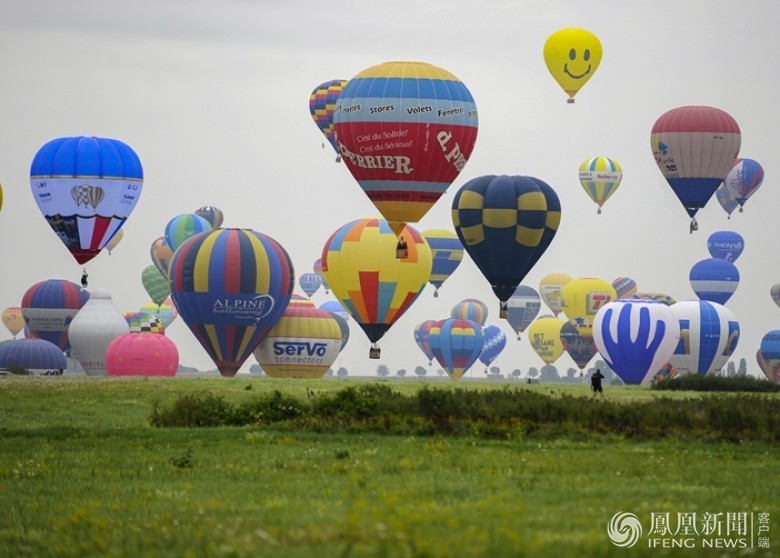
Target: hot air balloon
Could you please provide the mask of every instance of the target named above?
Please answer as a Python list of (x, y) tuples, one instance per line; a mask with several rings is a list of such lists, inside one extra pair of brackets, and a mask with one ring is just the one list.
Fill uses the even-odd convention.
[(339, 327), (340, 331), (341, 339), (341, 343), (339, 348), (339, 352), (343, 351), (347, 344), (350, 337), (350, 331), (348, 322), (347, 318), (343, 317), (340, 313), (328, 312), (326, 311), (329, 315), (335, 319)]
[(63, 352), (57, 345), (43, 339), (31, 338), (23, 338), (9, 341), (0, 348), (0, 369), (6, 369), (21, 368), (32, 374), (49, 376), (56, 375), (62, 375), (67, 366), (67, 360)]
[(469, 298), (456, 303), (451, 310), (451, 317), (454, 318), (470, 320), (475, 322), (481, 326), (484, 326), (488, 315), (488, 309), (485, 303), (477, 299)]
[(457, 382), (479, 357), (484, 343), (484, 335), (481, 328), (476, 322), (454, 318), (438, 321), (430, 330), (430, 336), (431, 348), (437, 361), (448, 374), (452, 382)]
[(109, 255), (113, 252), (112, 251), (119, 243), (123, 239), (124, 233), (124, 229), (119, 229), (108, 241), (105, 245), (105, 249), (108, 251)]
[(447, 70), (422, 62), (388, 62), (364, 70), (349, 81), (338, 98), (333, 126), (338, 140), (339, 151), (353, 176), (398, 237), (405, 224), (418, 222), (454, 181), (467, 163), (476, 140), (478, 127), (478, 114), (473, 98), (465, 85)]
[(165, 331), (165, 326), (161, 319), (153, 313), (148, 313), (141, 311), (136, 312), (129, 312), (122, 314), (129, 327), (129, 333), (139, 333), (146, 332), (155, 334), (164, 335)]
[(539, 295), (533, 288), (522, 285), (518, 285), (514, 292), (507, 302), (507, 314), (506, 319), (517, 335), (517, 339), (520, 340), (520, 333), (524, 331), (533, 321), (537, 316), (541, 308), (541, 300)]
[(223, 377), (233, 377), (244, 362), (282, 315), (291, 298), (294, 282), (294, 271), (289, 256), (282, 246), (270, 237), (249, 229), (219, 229), (194, 235), (175, 251), (169, 270), (172, 297), (182, 318), (215, 363)]
[(298, 280), (301, 288), (306, 294), (309, 298), (318, 290), (322, 283), (321, 277), (316, 273), (310, 272), (312, 273), (304, 273), (300, 275)]
[(770, 289), (770, 296), (774, 303), (780, 308), (780, 283), (778, 283), (773, 285)]
[(537, 178), (520, 176), (500, 176), (491, 175), (475, 178), (464, 184), (453, 199), (452, 208), (452, 220), (461, 243), (490, 284), (495, 294), (501, 302), (501, 318), (506, 318), (506, 303), (519, 284), (545, 251), (555, 235), (560, 221), (560, 205), (558, 197), (550, 186)]
[(593, 325), (593, 338), (601, 355), (610, 367), (625, 384), (637, 384), (648, 383), (669, 360), (673, 353), (680, 337), (679, 323), (668, 306), (657, 302), (626, 300), (608, 302), (596, 314)]
[(722, 182), (716, 191), (716, 197), (723, 210), (726, 212), (729, 220), (731, 213), (740, 205), (731, 195), (731, 193)]
[(129, 326), (121, 313), (113, 303), (110, 293), (103, 289), (92, 289), (88, 300), (75, 317), (69, 326), (68, 335), (75, 356), (88, 376), (103, 376), (107, 375), (105, 356), (107, 348), (113, 339), (129, 332)]
[(1, 185), (0, 187), (0, 210), (2, 209), (3, 201), (3, 191)]
[(780, 330), (772, 330), (765, 334), (761, 341), (758, 353), (758, 359), (760, 367), (769, 381), (780, 385)]
[(194, 211), (194, 214), (207, 220), (210, 225), (212, 230), (220, 228), (223, 222), (224, 216), (222, 210), (213, 206), (203, 206)]
[(680, 338), (673, 355), (668, 360), (678, 375), (693, 374), (713, 374), (720, 370), (732, 355), (739, 340), (740, 326), (734, 314), (723, 305), (707, 301), (681, 301), (669, 307), (680, 325)]
[(438, 297), (438, 290), (441, 286), (457, 268), (462, 260), (463, 256), (463, 248), (456, 234), (452, 232), (442, 229), (429, 229), (421, 232), (423, 236), (431, 249), (433, 261), (431, 277), (429, 281), (434, 287), (434, 297)]
[(738, 158), (733, 161), (733, 165), (727, 175), (723, 183), (725, 187), (730, 193), (732, 198), (739, 206), (739, 212), (743, 212), (743, 207), (745, 203), (758, 189), (761, 185), (764, 177), (764, 171), (761, 165), (755, 160), (746, 158)]
[(653, 125), (651, 133), (651, 146), (656, 163), (691, 218), (691, 232), (697, 228), (694, 217), (712, 196), (727, 176), (739, 151), (741, 140), (740, 128), (735, 120), (726, 112), (716, 108), (703, 106), (683, 106), (665, 112)]
[(67, 351), (70, 347), (68, 336), (68, 327), (78, 312), (89, 298), (89, 293), (74, 283), (60, 279), (51, 279), (34, 284), (23, 295), (21, 306), (26, 326), (30, 336), (47, 340), (58, 346), (62, 352)]
[(25, 325), (24, 318), (22, 312), (21, 307), (8, 307), (2, 311), (2, 322), (12, 335), (15, 338), (18, 333), (24, 329)]
[(336, 103), (342, 91), (347, 84), (346, 80), (335, 79), (325, 82), (315, 87), (310, 96), (309, 104), (309, 108), (312, 118), (317, 126), (336, 152), (337, 154), (337, 162), (341, 160), (333, 129), (334, 114), (336, 109)]
[(363, 330), (372, 344), (369, 354), (370, 358), (379, 358), (380, 350), (376, 344), (387, 331), (415, 301), (430, 277), (432, 260), (430, 249), (418, 231), (408, 226), (401, 232), (408, 240), (408, 258), (400, 259), (395, 258), (396, 236), (386, 221), (379, 219), (361, 219), (346, 224), (333, 233), (323, 248), (322, 257), (323, 272), (335, 296)]
[(602, 46), (598, 38), (592, 33), (584, 29), (574, 28), (565, 28), (557, 31), (548, 37), (543, 50), (545, 64), (555, 80), (568, 95), (567, 103), (574, 103), (574, 98), (577, 93), (598, 69), (602, 56)]
[(562, 310), (562, 298), (561, 294), (563, 287), (573, 278), (568, 275), (561, 273), (552, 273), (543, 277), (540, 282), (539, 289), (539, 293), (541, 298), (556, 317)]
[(143, 183), (143, 170), (137, 154), (125, 143), (114, 139), (81, 136), (53, 139), (39, 149), (32, 161), (30, 173), (30, 182), (33, 195), (42, 213), (51, 227), (79, 264), (83, 264), (93, 259), (122, 226), (133, 210), (141, 194)]
[(170, 286), (166, 277), (153, 264), (144, 268), (141, 275), (141, 280), (144, 288), (152, 301), (159, 305), (163, 303), (171, 294)]
[(542, 316), (535, 321), (529, 326), (528, 333), (528, 338), (532, 347), (537, 354), (547, 365), (551, 365), (560, 357), (563, 352), (563, 346), (560, 333), (564, 322), (556, 317), (550, 316)]
[(170, 296), (158, 305), (154, 301), (150, 301), (140, 308), (141, 313), (153, 316), (159, 319), (165, 329), (167, 329), (178, 316), (178, 312)]
[(594, 355), (598, 352), (592, 335), (584, 336), (580, 334), (576, 327), (567, 321), (563, 325), (560, 330), (560, 338), (564, 349), (570, 356), (580, 370), (584, 370)]
[(320, 257), (314, 263), (313, 267), (313, 271), (318, 275), (319, 275), (322, 281), (322, 285), (325, 290), (325, 294), (329, 294), (330, 287), (326, 280), (322, 271), (322, 262)]
[(706, 300), (720, 304), (724, 304), (731, 298), (739, 284), (740, 276), (739, 271), (733, 263), (724, 259), (710, 258), (699, 261), (691, 268), (689, 277), (692, 288), (700, 300)]
[(562, 290), (563, 306), (563, 311), (572, 325), (574, 325), (580, 334), (584, 336), (593, 336), (592, 329), (593, 321), (600, 308), (618, 297), (610, 282), (596, 278), (577, 278), (567, 283)]
[(159, 237), (153, 241), (150, 251), (152, 262), (163, 275), (167, 278), (169, 265), (174, 251), (168, 245), (164, 237)]
[(707, 242), (708, 251), (713, 258), (718, 258), (726, 260), (733, 263), (741, 254), (744, 248), (744, 239), (739, 233), (732, 231), (717, 231), (710, 235)]
[(483, 327), (484, 340), (482, 349), (479, 355), (479, 359), (486, 367), (486, 374), (490, 365), (500, 354), (504, 349), (506, 345), (506, 335), (499, 327), (492, 325)]
[(320, 309), (327, 312), (339, 315), (341, 317), (348, 322), (350, 315), (349, 313), (340, 302), (336, 301), (326, 301), (319, 306)]
[(136, 376), (167, 377), (174, 376), (177, 372), (179, 360), (178, 350), (174, 342), (164, 335), (157, 335), (147, 332), (127, 333), (114, 338), (108, 346), (105, 353), (105, 365), (109, 376)]
[(294, 294), (283, 315), (253, 352), (264, 372), (271, 378), (308, 378), (315, 379), (324, 376), (339, 354), (341, 342), (341, 331), (335, 318), (328, 313), (319, 309), (309, 300)]
[(637, 285), (635, 281), (628, 277), (619, 277), (612, 281), (612, 285), (615, 290), (617, 299), (624, 299), (629, 297), (637, 292)]
[(165, 231), (165, 240), (170, 249), (174, 252), (188, 239), (201, 232), (211, 231), (212, 227), (207, 220), (194, 214), (181, 214), (170, 220), (166, 226)]
[(417, 325), (414, 330), (414, 340), (429, 361), (429, 365), (431, 365), (434, 358), (434, 354), (431, 348), (430, 339), (430, 329), (436, 325), (439, 322), (435, 320), (426, 320)]
[(595, 157), (586, 160), (582, 163), (579, 169), (579, 179), (583, 188), (590, 198), (598, 205), (598, 209), (597, 213), (601, 213), (602, 206), (618, 188), (622, 179), (622, 170), (619, 164), (612, 159), (605, 157)]

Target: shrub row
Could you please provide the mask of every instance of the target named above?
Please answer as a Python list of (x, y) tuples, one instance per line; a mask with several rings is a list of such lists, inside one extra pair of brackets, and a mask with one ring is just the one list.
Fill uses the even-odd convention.
[(277, 390), (238, 405), (230, 404), (223, 399), (209, 394), (184, 395), (167, 408), (155, 405), (150, 418), (151, 424), (158, 427), (248, 426), (321, 432), (343, 431), (378, 432), (401, 435), (464, 435), (488, 438), (567, 438), (584, 439), (605, 436), (645, 439), (672, 437), (701, 440), (780, 441), (780, 399), (756, 395), (714, 395), (693, 399), (676, 400), (663, 398), (641, 403), (617, 403), (585, 397), (553, 397), (523, 389), (506, 387), (498, 390), (476, 390), (424, 388), (412, 395), (404, 395), (380, 384), (368, 384), (320, 394), (310, 393), (303, 399), (284, 394)]
[(729, 392), (780, 392), (780, 385), (772, 383), (765, 379), (760, 379), (750, 376), (738, 376), (726, 377), (709, 375), (691, 374), (654, 382), (651, 389), (661, 390), (702, 391)]

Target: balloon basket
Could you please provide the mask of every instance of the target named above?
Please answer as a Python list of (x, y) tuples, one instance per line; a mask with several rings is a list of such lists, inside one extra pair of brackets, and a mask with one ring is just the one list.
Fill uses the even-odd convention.
[(574, 98), (570, 98), (566, 100), (567, 104), (572, 104), (576, 101), (575, 100)]
[(438, 290), (435, 290), (433, 296), (433, 298), (437, 298), (439, 297)]
[(406, 248), (397, 248), (396, 251), (396, 258), (401, 260), (409, 258), (408, 257), (408, 249)]
[(507, 302), (505, 301), (501, 301), (500, 303), (499, 318), (504, 319), (506, 319), (508, 315), (508, 311)]
[(380, 347), (372, 346), (369, 351), (369, 358), (372, 359), (379, 359), (381, 355), (381, 351)]

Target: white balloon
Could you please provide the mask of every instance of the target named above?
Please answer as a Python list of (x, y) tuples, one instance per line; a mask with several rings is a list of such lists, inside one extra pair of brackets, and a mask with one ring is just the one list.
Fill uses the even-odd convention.
[(710, 301), (680, 301), (669, 307), (680, 324), (681, 340), (669, 361), (676, 370), (678, 375), (691, 374), (709, 374), (719, 370), (725, 365), (736, 347), (740, 333), (740, 326), (734, 314), (724, 306)]
[(94, 376), (103, 376), (107, 375), (105, 360), (105, 353), (108, 346), (115, 337), (129, 332), (129, 327), (123, 315), (113, 303), (109, 292), (102, 289), (93, 289), (90, 294), (90, 298), (80, 310), (69, 326), (69, 337), (72, 349), (87, 375)]

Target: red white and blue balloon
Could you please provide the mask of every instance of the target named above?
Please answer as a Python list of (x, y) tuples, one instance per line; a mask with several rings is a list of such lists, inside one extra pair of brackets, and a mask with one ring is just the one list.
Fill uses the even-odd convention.
[(738, 343), (740, 334), (740, 325), (735, 316), (727, 307), (708, 301), (680, 301), (669, 307), (680, 324), (680, 339), (674, 354), (670, 357), (669, 362), (679, 375), (692, 374), (710, 375), (720, 370), (732, 355)]

